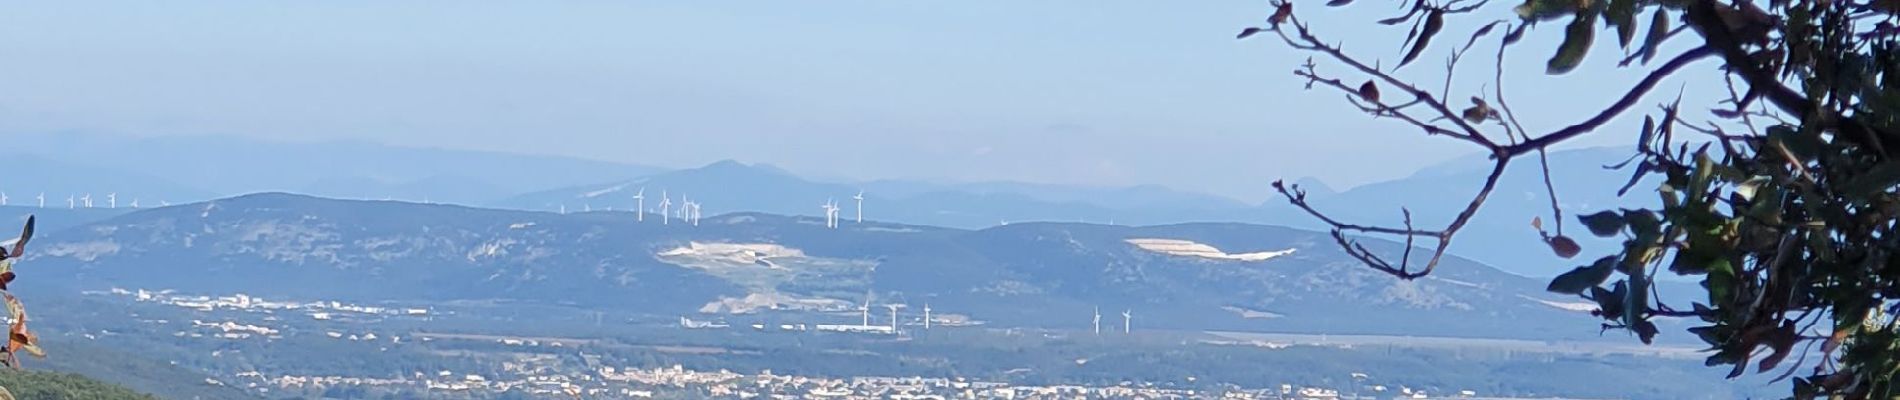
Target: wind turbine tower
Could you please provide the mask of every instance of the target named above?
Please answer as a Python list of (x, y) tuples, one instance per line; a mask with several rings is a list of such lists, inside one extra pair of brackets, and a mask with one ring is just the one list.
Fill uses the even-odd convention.
[(1099, 307), (1096, 307), (1094, 312), (1093, 319), (1093, 329), (1095, 334), (1099, 336), (1101, 332), (1101, 317)]
[(109, 193), (107, 196), (109, 208), (116, 209), (116, 193)]
[(40, 192), (37, 197), (38, 203), (39, 208), (45, 208), (45, 197), (44, 192)]
[(140, 203), (139, 199), (135, 198), (129, 204), (130, 208), (136, 209), (140, 208)]
[(658, 205), (661, 210), (660, 214), (662, 217), (663, 225), (667, 225), (670, 224), (669, 215), (671, 203), (670, 198), (667, 193), (663, 189), (662, 199)]
[(931, 319), (931, 312), (932, 310), (930, 305), (927, 302), (923, 307), (923, 311), (924, 315), (923, 324), (925, 330), (930, 330), (932, 322)]
[(86, 208), (93, 208), (94, 204), (93, 205), (92, 197), (90, 193), (80, 197), (81, 201)]
[(838, 213), (839, 207), (836, 206), (835, 200), (829, 199), (821, 207), (825, 213), (825, 223), (827, 228), (836, 228), (837, 224), (836, 221)]
[(863, 209), (864, 193), (861, 189), (853, 198), (856, 202), (856, 217), (855, 222), (861, 224), (863, 221)]
[(870, 301), (870, 298), (867, 296), (864, 304), (860, 306), (861, 316), (862, 319), (861, 326), (869, 326), (869, 320), (868, 313)]
[(8, 197), (4, 192), (0, 192), (0, 206), (4, 206), (7, 205)]
[(1131, 328), (1132, 310), (1127, 310), (1122, 313), (1124, 320), (1124, 333), (1126, 334), (1131, 332)]
[(897, 313), (899, 309), (904, 307), (904, 305), (898, 304), (886, 304), (885, 306), (890, 310), (891, 316), (891, 328), (893, 333), (896, 333), (898, 328), (898, 318)]
[(637, 201), (636, 218), (636, 222), (643, 222), (646, 211), (644, 207), (644, 186), (632, 197)]
[(69, 209), (72, 209), (76, 208), (76, 197), (73, 197), (75, 196), (69, 194), (68, 202), (69, 206)]

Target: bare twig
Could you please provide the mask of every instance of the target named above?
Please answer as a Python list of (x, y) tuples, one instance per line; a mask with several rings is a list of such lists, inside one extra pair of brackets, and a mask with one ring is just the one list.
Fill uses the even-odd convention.
[(1289, 36), (1284, 28), (1275, 30), (1284, 41), (1294, 48), (1323, 53), (1338, 61), (1386, 83), (1387, 85), (1401, 90), (1419, 99), (1426, 105), (1436, 111), (1444, 118), (1454, 123), (1462, 133), (1446, 135), (1459, 139), (1469, 141), (1489, 149), (1500, 147), (1481, 134), (1478, 129), (1462, 120), (1459, 114), (1453, 111), (1440, 100), (1435, 98), (1427, 92), (1364, 63), (1346, 54), (1336, 46), (1326, 44), (1313, 35), (1308, 26), (1301, 22), (1297, 16), (1292, 16), (1287, 23), (1293, 26), (1298, 36), (1297, 41), (1293, 36)]

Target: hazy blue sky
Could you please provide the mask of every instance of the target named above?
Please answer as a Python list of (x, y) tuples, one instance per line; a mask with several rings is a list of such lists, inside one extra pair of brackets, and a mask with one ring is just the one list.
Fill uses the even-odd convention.
[[(598, 1), (244, 1), (113, 1), (5, 2), (0, 29), (0, 132), (81, 131), (145, 135), (232, 134), (292, 140), (371, 139), (396, 144), (541, 153), (679, 167), (729, 158), (773, 163), (798, 172), (842, 178), (936, 178), (1124, 185), (1150, 182), (1260, 201), (1273, 178), (1313, 176), (1342, 187), (1406, 175), (1421, 165), (1472, 152), (1471, 147), (1351, 112), (1336, 93), (1307, 91), (1288, 72), (1306, 58), (1269, 37), (1235, 42), (1233, 33), (1264, 18), (1268, 11), (1264, 0), (1150, 1)], [(1510, 94), (1534, 131), (1578, 122), (1574, 111), (1606, 105), (1633, 72), (1612, 70), (1618, 49), (1600, 44), (1581, 72), (1556, 80), (1537, 80), (1562, 24), (1548, 24), (1513, 54)], [(1300, 1), (1302, 16), (1317, 20), (1319, 32), (1365, 56), (1396, 61), (1402, 28), (1369, 24), (1397, 10), (1396, 2), (1364, 0), (1349, 9), (1325, 9), (1316, 1)], [(1430, 77), (1442, 75), (1445, 51), (1476, 27), (1456, 26), (1404, 76)], [(1480, 62), (1454, 88), (1460, 99), (1489, 83), (1487, 62)], [(1581, 144), (1625, 144), (1634, 125), (1626, 122)], [(1509, 18), (1509, 4), (1497, 3), (1485, 18)], [(1493, 52), (1488, 39), (1474, 57), (1487, 61)]]

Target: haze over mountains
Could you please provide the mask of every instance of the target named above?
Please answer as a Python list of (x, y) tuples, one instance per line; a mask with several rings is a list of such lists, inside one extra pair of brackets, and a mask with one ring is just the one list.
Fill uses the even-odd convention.
[[(276, 297), (425, 301), (512, 300), (637, 310), (658, 315), (689, 315), (826, 323), (850, 319), (860, 303), (934, 305), (941, 315), (957, 315), (994, 325), (1077, 329), (1088, 325), (1091, 309), (1134, 310), (1142, 327), (1171, 330), (1219, 329), (1294, 332), (1587, 339), (1597, 337), (1588, 320), (1568, 299), (1542, 292), (1543, 282), (1454, 258), (1433, 278), (1406, 283), (1357, 266), (1322, 233), (1258, 225), (1212, 223), (1138, 227), (1072, 223), (1029, 223), (971, 230), (866, 222), (827, 230), (817, 218), (741, 213), (705, 217), (701, 224), (638, 222), (627, 212), (547, 213), (394, 202), (335, 200), (284, 194), (258, 194), (203, 203), (139, 211), (72, 228), (37, 243), (37, 280), (90, 291), (114, 287), (162, 288), (204, 293), (243, 292)], [(1383, 241), (1374, 246), (1396, 253), (1397, 247)]]
[[(138, 198), (145, 207), (275, 191), (348, 199), (390, 199), (538, 211), (627, 210), (639, 203), (631, 196), (645, 188), (648, 210), (657, 213), (663, 192), (676, 204), (686, 198), (702, 204), (707, 213), (758, 212), (787, 215), (822, 215), (820, 205), (829, 200), (839, 202), (846, 220), (857, 216), (852, 197), (863, 190), (868, 220), (971, 229), (1016, 222), (1046, 221), (1133, 225), (1153, 225), (1192, 222), (1240, 222), (1319, 229), (1323, 225), (1275, 197), (1252, 202), (1166, 188), (1165, 183), (1128, 187), (1099, 187), (1009, 182), (949, 182), (916, 180), (822, 181), (768, 165), (726, 161), (681, 170), (567, 158), (389, 146), (360, 142), (282, 143), (220, 136), (131, 138), (93, 135), (51, 134), (11, 137), (9, 156), (28, 172), (0, 187), (11, 196), (9, 205), (35, 205), (33, 196), (45, 191), (48, 207), (64, 207), (66, 196), (93, 193), (96, 206), (103, 207), (105, 193), (119, 193), (121, 207)], [(1454, 253), (1526, 276), (1549, 276), (1567, 269), (1572, 262), (1549, 255), (1528, 225), (1530, 218), (1549, 215), (1549, 201), (1535, 162), (1521, 162), (1509, 172), (1484, 209), (1453, 246)], [(1441, 224), (1462, 207), (1488, 170), (1478, 161), (1460, 159), (1419, 171), (1410, 177), (1337, 191), (1312, 178), (1295, 179), (1318, 207), (1338, 217), (1362, 222), (1399, 223), (1399, 207), (1409, 208), (1422, 225)], [(1573, 215), (1619, 204), (1653, 203), (1643, 185), (1621, 200), (1612, 193), (1628, 175), (1599, 167), (1627, 157), (1623, 148), (1594, 148), (1551, 153), (1551, 164), (1566, 213)], [(1592, 249), (1615, 242), (1575, 235)], [(1235, 183), (1268, 185), (1267, 180)]]

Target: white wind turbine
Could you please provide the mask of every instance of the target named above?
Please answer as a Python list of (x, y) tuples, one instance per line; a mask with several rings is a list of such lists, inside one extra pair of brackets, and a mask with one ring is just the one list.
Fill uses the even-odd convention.
[(676, 211), (676, 217), (684, 222), (682, 223), (688, 222), (689, 217), (688, 217), (690, 208), (692, 203), (683, 193), (682, 196), (681, 205), (678, 211)]
[(93, 208), (94, 204), (93, 205), (92, 197), (89, 192), (80, 198), (85, 208)]
[(694, 202), (691, 206), (690, 218), (693, 226), (698, 226), (702, 215), (701, 212), (701, 203)]
[(856, 215), (855, 222), (861, 224), (863, 221), (863, 209), (864, 193), (861, 189), (853, 198), (856, 202)]
[(891, 328), (893, 333), (897, 332), (898, 324), (898, 309), (906, 307), (902, 304), (886, 304), (885, 307), (889, 309), (891, 314)]
[(69, 209), (73, 209), (76, 208), (77, 203), (76, 202), (76, 197), (73, 197), (75, 196), (69, 194), (69, 198), (67, 200), (69, 205)]
[(38, 203), (39, 208), (45, 208), (45, 196), (44, 192), (40, 192), (37, 197)]
[(1127, 310), (1122, 313), (1124, 320), (1124, 333), (1131, 333), (1131, 328), (1132, 310)]
[(637, 201), (636, 218), (636, 222), (643, 222), (646, 211), (644, 207), (644, 186), (632, 197)]
[(836, 204), (835, 200), (828, 199), (823, 207), (825, 211), (826, 223), (826, 228), (837, 228), (837, 219), (840, 208)]
[(136, 209), (140, 208), (140, 203), (139, 199), (135, 198), (129, 204), (130, 208)]
[(3, 206), (7, 205), (8, 200), (8, 196), (4, 192), (0, 192), (0, 206)]
[(658, 205), (661, 210), (660, 214), (662, 217), (663, 225), (669, 224), (670, 211), (671, 201), (666, 192), (663, 189), (662, 199)]
[(868, 314), (871, 297), (867, 295), (864, 303), (860, 307), (861, 317), (862, 319), (861, 326), (869, 326), (869, 319)]
[(1094, 312), (1093, 319), (1093, 329), (1095, 334), (1099, 336), (1101, 332), (1101, 316), (1100, 312), (1099, 307), (1096, 307)]
[(109, 193), (107, 196), (109, 208), (116, 209), (116, 193)]
[(927, 302), (923, 307), (923, 312), (924, 316), (923, 323), (924, 329), (927, 330), (931, 328), (931, 312), (932, 310), (930, 305)]
[(821, 209), (824, 213), (825, 222), (825, 226), (828, 228), (832, 227), (831, 218), (833, 214), (832, 206), (830, 198), (826, 203), (821, 204)]

